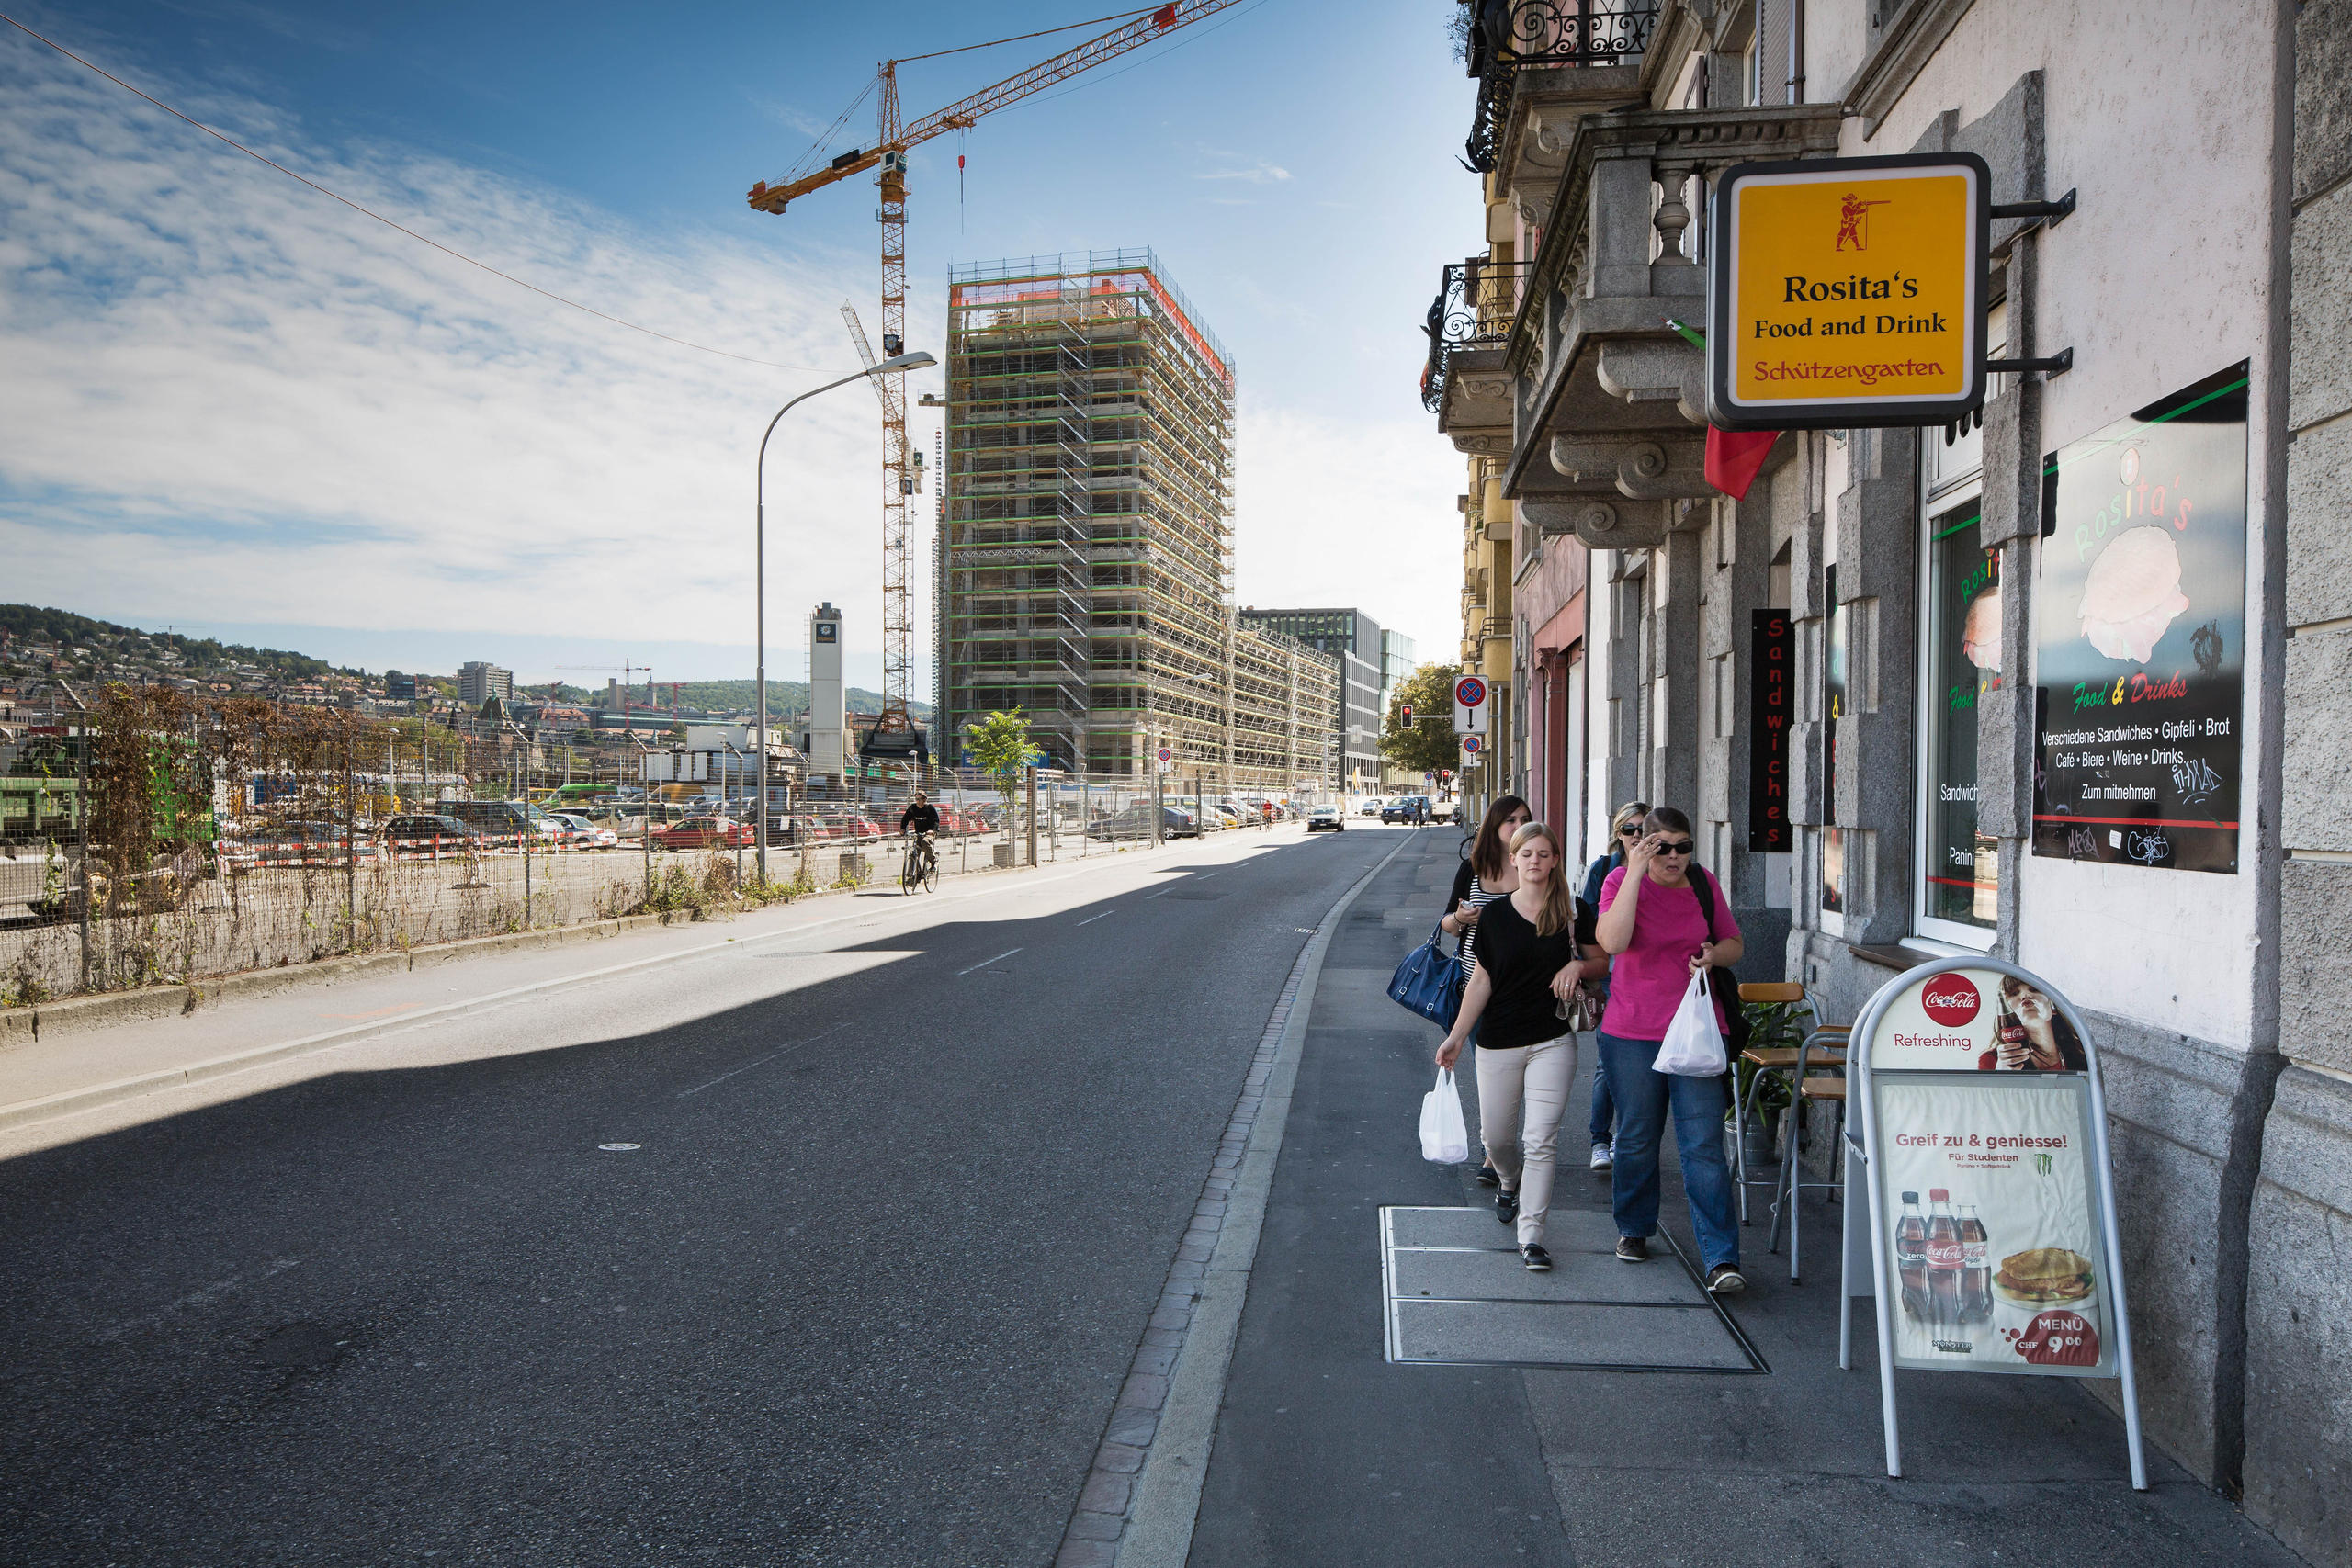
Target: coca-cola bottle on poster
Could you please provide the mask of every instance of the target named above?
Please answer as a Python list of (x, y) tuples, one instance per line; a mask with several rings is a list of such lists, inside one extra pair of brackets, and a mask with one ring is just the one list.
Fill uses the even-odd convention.
[(1894, 1248), (1900, 1281), (1901, 1303), (1905, 1313), (1915, 1318), (1925, 1319), (1928, 1314), (1928, 1288), (1927, 1260), (1928, 1225), (1918, 1207), (1918, 1193), (1905, 1190), (1900, 1194), (1905, 1207), (1895, 1233)]
[(1930, 1189), (1929, 1196), (1931, 1206), (1927, 1227), (1926, 1256), (1931, 1320), (1940, 1333), (1956, 1330), (1961, 1322), (1961, 1285), (1964, 1264), (1964, 1245), (1945, 1189)]
[(2004, 998), (1996, 1022), (1996, 1065), (1998, 1070), (2024, 1070), (2030, 1063), (2031, 1046), (2022, 1021)]
[(1974, 1204), (1963, 1204), (1959, 1208), (1958, 1225), (1962, 1249), (1962, 1266), (1960, 1283), (1960, 1320), (1968, 1323), (1988, 1321), (1992, 1314), (1988, 1235)]

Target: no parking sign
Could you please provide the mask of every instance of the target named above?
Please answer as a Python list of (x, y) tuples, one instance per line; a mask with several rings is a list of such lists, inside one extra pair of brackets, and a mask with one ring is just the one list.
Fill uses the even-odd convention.
[(1487, 731), (1487, 715), (1489, 689), (1484, 678), (1474, 675), (1463, 675), (1454, 682), (1453, 726), (1457, 734), (1465, 736), (1485, 735)]

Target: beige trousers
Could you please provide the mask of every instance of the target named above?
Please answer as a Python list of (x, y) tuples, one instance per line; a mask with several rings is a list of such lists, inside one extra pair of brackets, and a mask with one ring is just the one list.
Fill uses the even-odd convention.
[(1517, 1242), (1521, 1246), (1543, 1243), (1555, 1165), (1556, 1139), (1576, 1073), (1577, 1040), (1572, 1033), (1519, 1049), (1474, 1047), (1482, 1138), (1487, 1160), (1498, 1175), (1502, 1188), (1518, 1196)]

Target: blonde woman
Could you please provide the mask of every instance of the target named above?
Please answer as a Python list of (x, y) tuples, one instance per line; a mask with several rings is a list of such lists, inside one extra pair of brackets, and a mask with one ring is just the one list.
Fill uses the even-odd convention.
[(1516, 1224), (1515, 1236), (1525, 1269), (1541, 1272), (1554, 1267), (1544, 1239), (1560, 1125), (1576, 1072), (1577, 1038), (1564, 1028), (1563, 1010), (1593, 956), (1589, 926), (1580, 932), (1558, 837), (1545, 825), (1529, 822), (1509, 840), (1515, 890), (1483, 906), (1477, 924), (1477, 955), (1455, 1024), (1435, 1056), (1439, 1066), (1451, 1069), (1476, 1030), (1476, 1077), (1482, 1136), (1487, 1163), (1498, 1174), (1498, 1219)]

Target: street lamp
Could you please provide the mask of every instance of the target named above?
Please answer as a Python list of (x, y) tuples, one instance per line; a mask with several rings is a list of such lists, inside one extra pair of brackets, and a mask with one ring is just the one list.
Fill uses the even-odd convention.
[(755, 575), (756, 713), (757, 746), (755, 798), (758, 874), (763, 886), (768, 880), (768, 818), (765, 782), (768, 724), (764, 669), (764, 525), (763, 504), (764, 453), (770, 436), (782, 417), (799, 403), (822, 393), (869, 377), (934, 366), (938, 361), (928, 353), (919, 351), (893, 356), (858, 372), (814, 389), (789, 400), (770, 422), (763, 436), (755, 467)]

